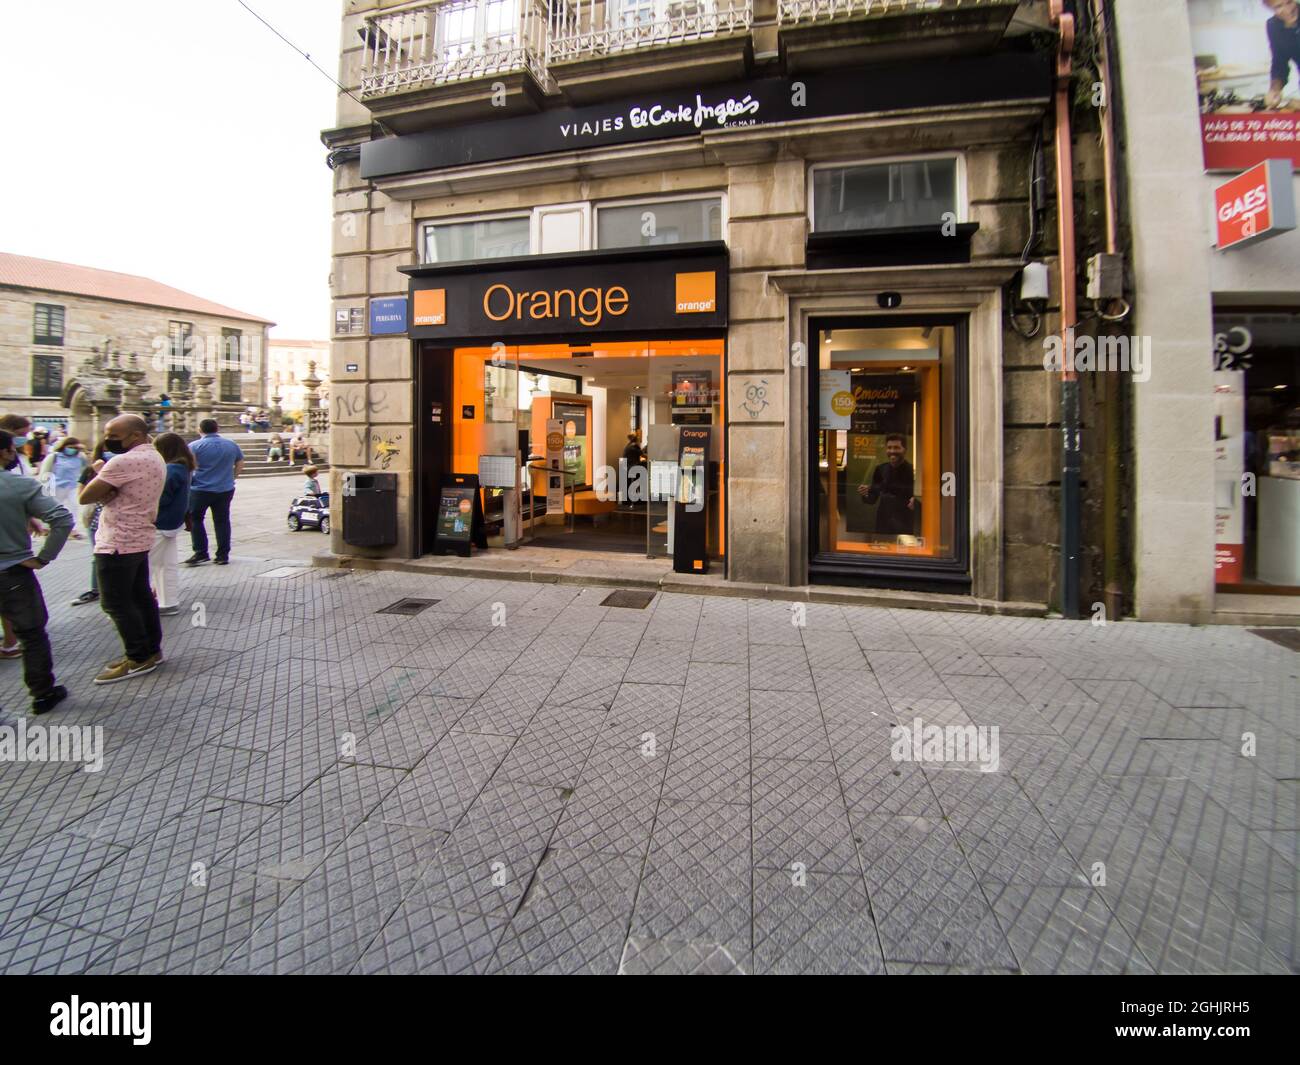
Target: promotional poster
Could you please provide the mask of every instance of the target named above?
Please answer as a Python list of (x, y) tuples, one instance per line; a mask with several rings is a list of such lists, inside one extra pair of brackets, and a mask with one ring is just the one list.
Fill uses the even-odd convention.
[(877, 467), (889, 464), (886, 452), (886, 435), (900, 432), (906, 441), (904, 462), (914, 461), (913, 411), (916, 400), (916, 381), (911, 374), (853, 374), (852, 387), (855, 403), (847, 439), (845, 508), (846, 526), (849, 532), (877, 533), (879, 502), (869, 502), (858, 489), (863, 485), (870, 486)]
[(1294, 168), (1300, 165), (1300, 3), (1289, 0), (1266, 3), (1259, 0), (1188, 0), (1201, 116), (1205, 168), (1210, 171), (1243, 170), (1269, 159), (1290, 159)]

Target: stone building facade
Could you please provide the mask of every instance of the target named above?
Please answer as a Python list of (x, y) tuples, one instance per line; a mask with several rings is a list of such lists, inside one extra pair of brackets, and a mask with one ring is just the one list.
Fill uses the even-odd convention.
[[(558, 380), (569, 357), (579, 392), (593, 387), (592, 419), (608, 421), (604, 451), (630, 424), (607, 416), (627, 395), (599, 363), (630, 351), (646, 357), (650, 401), (629, 423), (650, 443), (649, 465), (689, 421), (660, 401), (680, 383), (655, 367), (655, 356), (674, 349), (700, 361), (720, 350), (714, 400), (701, 413), (719, 480), (709, 551), (729, 580), (785, 586), (830, 582), (1044, 610), (1056, 606), (1061, 565), (1059, 377), (1044, 369), (1044, 338), (1060, 327), (1052, 104), (1054, 38), (1046, 2), (895, 4), (728, 0), (702, 5), (580, 5), (575, 9), (507, 3), (513, 22), (496, 34), (475, 2), (407, 4), (349, 0), (343, 12), (338, 125), (322, 134), (335, 172), (331, 432), (333, 477), (380, 469), (398, 474), (397, 542), (359, 547), (335, 514), (333, 551), (363, 557), (416, 558), (434, 545), (438, 488), (427, 467), (464, 463), (460, 419), (486, 419), (491, 394), (478, 382), (479, 410), (448, 365), (500, 345), (507, 370)], [(704, 271), (723, 286), (707, 328), (682, 321), (682, 305), (636, 327), (586, 326), (560, 297), (624, 280), (633, 318), (644, 293)], [(1084, 443), (1083, 584), (1086, 601), (1100, 597), (1099, 442)], [(901, 435), (912, 505), (888, 519), (870, 485), (884, 472), (889, 435)], [(1100, 181), (1096, 155), (1080, 137), (1075, 173), (1081, 202)], [(1051, 284), (1036, 303), (1021, 302), (1023, 271), (1029, 262), (1044, 265)], [(709, 271), (666, 259), (674, 247), (708, 259)], [(528, 311), (496, 300), (540, 298), (542, 283), (560, 286)], [(403, 314), (401, 332), (378, 323), (395, 306)]]
[(1139, 617), (1194, 622), (1293, 623), (1300, 610), (1300, 232), (1290, 231), (1222, 250), (1218, 246), (1215, 191), (1261, 161), (1280, 159), (1286, 176), (1273, 190), (1276, 201), (1300, 198), (1300, 70), (1288, 68), (1277, 110), (1267, 109), (1270, 61), (1267, 26), (1283, 16), (1252, 0), (1120, 0), (1114, 6), (1119, 71), (1124, 93), (1125, 161), (1136, 290), (1133, 331), (1154, 340), (1151, 380), (1133, 387), (1135, 609)]
[(0, 253), (0, 404), (7, 410), (29, 415), (38, 423), (62, 426), (80, 438), (95, 439), (106, 420), (122, 410), (154, 410), (161, 394), (169, 394), (178, 405), (200, 403), (209, 413), (236, 412), (242, 405), (259, 403), (265, 392), (265, 354), (271, 321), (230, 308), (142, 277)]

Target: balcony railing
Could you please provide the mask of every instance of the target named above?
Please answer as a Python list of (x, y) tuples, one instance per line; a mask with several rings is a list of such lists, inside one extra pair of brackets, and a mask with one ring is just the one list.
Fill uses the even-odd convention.
[(415, 88), (520, 71), (529, 71), (541, 85), (546, 82), (545, 63), (547, 15), (543, 0), (447, 0), (370, 18), (361, 33), (365, 44), (360, 86), (362, 97), (374, 97)]
[(594, 58), (662, 45), (689, 43), (736, 33), (748, 33), (752, 20), (752, 0), (551, 0), (546, 52), (547, 63)]
[(816, 22), (827, 22), (842, 18), (930, 13), (1007, 4), (1009, 0), (778, 0), (778, 24), (783, 26), (800, 25)]

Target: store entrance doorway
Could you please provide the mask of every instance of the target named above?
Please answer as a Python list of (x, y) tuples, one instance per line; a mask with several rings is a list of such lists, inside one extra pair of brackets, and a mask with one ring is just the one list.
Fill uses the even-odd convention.
[[(674, 530), (671, 501), (676, 493), (683, 427), (709, 427), (706, 464), (708, 552), (713, 559), (724, 557), (725, 496), (723, 339), (557, 343), (440, 348), (423, 343), (419, 348), (425, 404), (445, 418), (430, 428), (425, 463), (455, 474), (476, 473), (484, 456), (513, 456), (517, 467), (522, 544), (658, 558), (671, 556)], [(490, 543), (503, 546), (510, 496), (498, 486), (481, 488)], [(432, 495), (428, 469), (424, 476), (425, 512)]]

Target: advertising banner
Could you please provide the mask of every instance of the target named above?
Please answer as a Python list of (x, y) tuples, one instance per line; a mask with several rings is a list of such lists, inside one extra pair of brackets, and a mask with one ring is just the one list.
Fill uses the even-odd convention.
[(902, 434), (905, 442), (904, 465), (909, 469), (914, 457), (915, 442), (912, 438), (913, 412), (916, 396), (916, 381), (912, 375), (871, 373), (852, 375), (852, 390), (855, 400), (847, 441), (844, 508), (848, 531), (896, 536), (899, 532), (891, 522), (883, 522), (890, 528), (882, 528), (880, 517), (881, 499), (872, 491), (873, 479), (889, 465), (885, 438), (892, 433)]
[(1201, 118), (1205, 168), (1211, 170), (1242, 171), (1269, 159), (1287, 159), (1296, 168), (1300, 162), (1300, 4), (1286, 0), (1270, 5), (1260, 0), (1188, 0)]
[(820, 372), (819, 385), (820, 396), (819, 409), (819, 430), (848, 430), (851, 426), (851, 417), (856, 404), (852, 392), (851, 373), (847, 370), (824, 370)]
[(553, 418), (546, 421), (545, 461), (546, 465), (546, 506), (548, 515), (564, 514), (564, 487), (563, 462), (565, 443), (563, 422)]
[(1215, 500), (1216, 542), (1215, 567), (1217, 584), (1240, 584), (1244, 574), (1244, 499), (1242, 487), (1245, 453), (1245, 374), (1239, 371), (1217, 370), (1213, 373), (1215, 390)]

